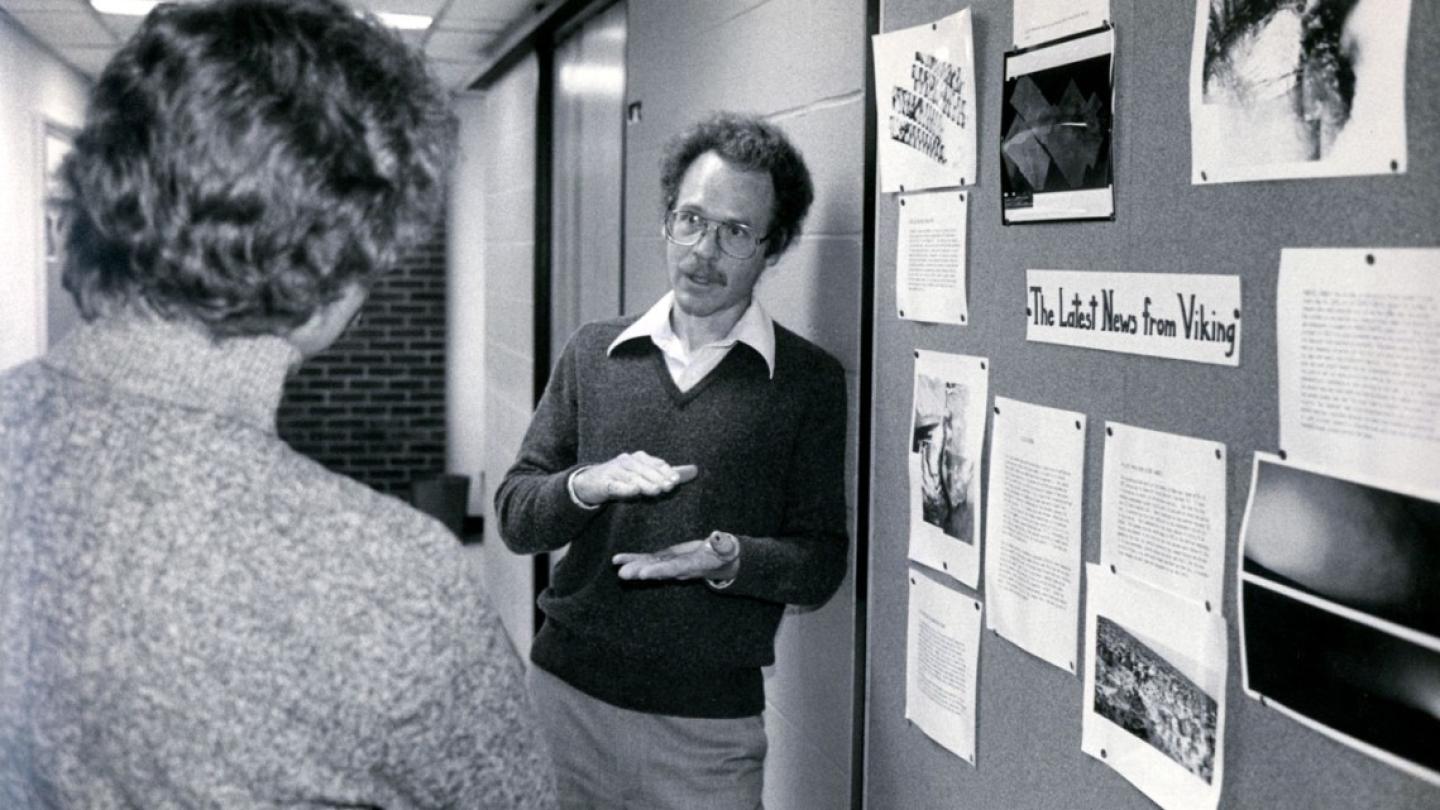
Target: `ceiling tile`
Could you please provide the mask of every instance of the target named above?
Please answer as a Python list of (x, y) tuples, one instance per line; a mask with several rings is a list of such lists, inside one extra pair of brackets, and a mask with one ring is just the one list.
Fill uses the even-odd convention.
[(483, 66), (476, 62), (460, 62), (431, 60), (431, 65), (442, 84), (452, 91), (464, 91), (478, 77)]
[(101, 15), (105, 25), (119, 37), (123, 40), (128, 40), (138, 29), (144, 18), (139, 16), (106, 14)]
[(116, 44), (114, 36), (107, 30), (88, 11), (47, 11), (13, 10), (13, 16), (26, 30), (46, 44), (58, 48), (69, 45), (96, 46), (111, 46)]
[(97, 78), (116, 50), (115, 48), (92, 48), (69, 46), (61, 50), (62, 57), (93, 79)]
[(7, 11), (13, 12), (26, 10), (41, 11), (71, 11), (82, 10), (80, 0), (7, 0), (1, 5)]
[(434, 17), (438, 15), (445, 5), (444, 0), (350, 0), (351, 5), (368, 9), (373, 12), (384, 12), (404, 14), (416, 14)]
[(551, 5), (549, 2), (537, 2), (537, 0), (457, 0), (456, 5), (476, 4), (487, 8), (494, 14), (509, 19), (526, 16), (536, 11), (541, 7)]
[(531, 0), (455, 0), (436, 23), (445, 29), (480, 31), (501, 31), (517, 20), (527, 18), (533, 13), (536, 3)]
[(480, 61), (482, 49), (495, 39), (497, 34), (490, 32), (473, 32), (442, 30), (432, 30), (425, 46), (426, 54), (434, 59), (457, 61)]

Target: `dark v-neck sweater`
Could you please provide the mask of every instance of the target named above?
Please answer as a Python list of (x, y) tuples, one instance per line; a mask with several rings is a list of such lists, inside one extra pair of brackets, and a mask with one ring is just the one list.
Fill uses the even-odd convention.
[[(567, 345), (528, 430), (516, 462), (496, 492), (502, 538), (513, 551), (531, 553), (571, 546), (539, 601), (547, 619), (532, 646), (532, 661), (588, 694), (623, 708), (678, 716), (735, 717), (759, 714), (764, 706), (762, 667), (774, 662), (773, 639), (786, 604), (819, 605), (833, 594), (845, 574), (848, 544), (844, 482), (846, 423), (845, 381), (841, 364), (822, 350), (777, 324), (774, 379), (761, 356), (741, 342), (710, 374), (685, 393), (674, 385), (659, 349), (646, 337), (626, 341), (607, 357), (607, 347), (635, 317), (582, 326)], [(662, 497), (611, 503), (590, 512), (571, 502), (565, 482), (573, 469), (641, 450), (675, 465), (697, 464), (699, 477)], [(741, 565), (736, 581), (726, 590), (711, 589), (703, 580), (650, 582), (620, 581), (610, 557), (622, 551), (653, 552), (683, 541), (704, 538), (715, 529), (740, 537)]]

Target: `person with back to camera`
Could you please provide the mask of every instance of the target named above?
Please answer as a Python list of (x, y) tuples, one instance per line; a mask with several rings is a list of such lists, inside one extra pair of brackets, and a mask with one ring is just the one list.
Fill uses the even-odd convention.
[(672, 142), (661, 167), (670, 291), (645, 314), (585, 325), (569, 340), (495, 501), (508, 547), (524, 554), (570, 546), (539, 601), (546, 618), (532, 645), (531, 687), (555, 757), (562, 806), (714, 809), (760, 807), (765, 750), (763, 667), (774, 662), (774, 636), (786, 604), (821, 605), (836, 591), (846, 571), (848, 543), (844, 483), (846, 412), (844, 372), (834, 357), (772, 321), (752, 295), (756, 282), (796, 239), (814, 193), (804, 161), (779, 129), (756, 118), (723, 113), (703, 121)]
[(0, 808), (224, 807), (547, 808), (556, 803), (550, 759), (524, 690), (524, 670), (451, 537), (437, 521), (296, 454), (275, 433), (276, 412), (286, 374), (339, 337), (377, 279), (440, 211), (456, 130), (445, 94), (399, 37), (337, 0), (224, 0), (158, 7), (102, 72), (63, 175), (70, 193), (65, 282), (87, 320), (43, 358), (0, 375)]

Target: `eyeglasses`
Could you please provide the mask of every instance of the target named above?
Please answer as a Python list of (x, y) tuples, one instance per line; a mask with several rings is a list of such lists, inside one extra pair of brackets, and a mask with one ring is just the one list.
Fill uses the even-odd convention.
[(751, 229), (744, 224), (712, 220), (693, 212), (684, 210), (673, 210), (667, 214), (664, 220), (664, 232), (669, 241), (682, 246), (693, 246), (702, 241), (707, 233), (713, 228), (717, 235), (717, 243), (722, 252), (735, 259), (748, 259), (754, 255), (760, 243), (765, 242), (769, 237), (756, 237)]

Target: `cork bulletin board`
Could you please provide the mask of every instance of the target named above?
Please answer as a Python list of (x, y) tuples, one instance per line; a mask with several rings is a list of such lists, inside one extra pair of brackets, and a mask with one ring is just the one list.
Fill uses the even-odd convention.
[[(968, 319), (963, 325), (923, 323), (898, 317), (895, 290), (898, 196), (879, 192), (876, 196), (873, 441), (865, 775), (865, 804), (875, 808), (1147, 808), (1153, 803), (1111, 768), (1081, 751), (1082, 680), (985, 631), (980, 640), (974, 765), (954, 756), (905, 719), (906, 628), (909, 585), (907, 443), (910, 439), (913, 356), (917, 349), (989, 358), (989, 394), (1082, 413), (1087, 417), (1082, 527), (1082, 561), (1099, 562), (1104, 424), (1114, 422), (1221, 442), (1228, 448), (1224, 614), (1229, 622), (1222, 808), (1440, 808), (1440, 788), (1327, 738), (1244, 695), (1234, 571), (1254, 453), (1278, 450), (1276, 283), (1282, 248), (1440, 246), (1440, 96), (1431, 84), (1440, 73), (1440, 3), (1412, 0), (1406, 49), (1405, 100), (1408, 152), (1398, 172), (1377, 175), (1224, 183), (1192, 183), (1189, 83), (1196, 0), (1110, 0), (1114, 33), (1113, 219), (1004, 225), (1000, 157), (1004, 57), (1012, 48), (1012, 0), (885, 0), (881, 6), (881, 33), (928, 23), (969, 7), (973, 21), (979, 150), (978, 180), (968, 185)], [(1042, 268), (1111, 273), (1215, 274), (1240, 277), (1245, 337), (1238, 366), (1211, 364), (1026, 341), (1026, 270)], [(975, 590), (948, 583), (963, 596), (984, 599), (985, 581)]]

